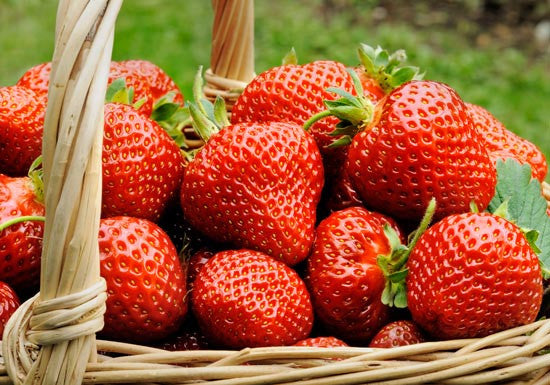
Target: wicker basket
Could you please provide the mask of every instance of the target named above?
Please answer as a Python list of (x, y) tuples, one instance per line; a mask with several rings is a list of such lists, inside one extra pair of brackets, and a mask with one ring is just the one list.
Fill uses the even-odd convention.
[[(150, 347), (97, 340), (94, 334), (102, 328), (106, 297), (104, 280), (99, 276), (99, 252), (97, 246), (101, 189), (101, 165), (102, 117), (103, 102), (112, 50), (114, 25), (123, 0), (102, 0), (94, 1), (60, 0), (52, 74), (45, 128), (43, 153), (47, 213), (45, 227), (40, 293), (23, 304), (9, 321), (3, 339), (0, 384), (178, 383), (247, 384), (420, 384), (433, 383), (456, 384), (481, 384), (493, 382), (512, 384), (550, 384), (550, 355), (541, 353), (550, 347), (550, 320), (544, 320), (479, 339), (430, 342), (392, 349), (275, 347), (229, 351), (215, 350), (170, 352)], [(212, 96), (220, 94), (230, 101), (253, 75), (252, 32), (253, 0), (213, 1), (215, 12), (211, 68), (207, 71), (205, 93)]]

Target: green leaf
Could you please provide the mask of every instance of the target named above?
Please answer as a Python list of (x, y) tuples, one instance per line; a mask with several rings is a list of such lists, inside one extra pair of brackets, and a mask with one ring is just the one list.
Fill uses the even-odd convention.
[(294, 65), (298, 64), (298, 60), (296, 51), (294, 47), (292, 47), (290, 51), (283, 57), (282, 61), (282, 65)]
[[(531, 169), (529, 165), (522, 165), (513, 159), (507, 159), (504, 161), (498, 160), (496, 165), (497, 171), (497, 185), (495, 190), (495, 194), (487, 209), (491, 213), (496, 213), (501, 204), (507, 201), (508, 219), (516, 223), (519, 227), (537, 231), (538, 237), (535, 242), (535, 246), (539, 251), (538, 256), (542, 267), (544, 278), (550, 278), (550, 219), (546, 213), (547, 204), (541, 192), (541, 184), (537, 179), (531, 178)], [(528, 236), (533, 240), (533, 234)]]

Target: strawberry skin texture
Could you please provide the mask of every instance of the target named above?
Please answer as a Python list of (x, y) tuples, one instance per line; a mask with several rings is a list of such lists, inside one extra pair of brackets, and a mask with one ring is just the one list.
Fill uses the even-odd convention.
[(104, 317), (105, 325), (102, 332), (106, 337), (129, 341), (147, 343), (161, 339), (176, 331), (180, 326), (187, 311), (185, 276), (176, 250), (169, 238), (156, 224), (147, 220), (131, 217), (121, 216), (101, 219), (99, 231), (100, 266), (101, 276), (107, 281), (107, 309)]
[(0, 281), (0, 341), (5, 328), (5, 326), (11, 316), (17, 309), (20, 305), (20, 301), (17, 295), (13, 289), (9, 285), (4, 282)]
[(16, 85), (30, 89), (34, 91), (41, 97), (46, 101), (47, 99), (50, 78), (51, 68), (51, 62), (46, 62), (32, 67), (26, 71), (18, 81)]
[(542, 182), (544, 181), (547, 174), (548, 168), (546, 160), (544, 155), (536, 145), (510, 131), (497, 119), (488, 111), (481, 106), (469, 103), (465, 103), (476, 128), (483, 138), (490, 156), (493, 160), (512, 158), (516, 160), (521, 164), (527, 164), (531, 166), (532, 172), (532, 176)]
[(42, 137), (45, 113), (45, 105), (34, 91), (20, 86), (0, 87), (0, 172), (12, 176), (23, 176), (27, 174), (32, 163), (41, 154), (42, 142)]
[(122, 215), (138, 217), (157, 221), (169, 203), (176, 198), (182, 181), (184, 169), (184, 161), (182, 153), (176, 144), (164, 130), (155, 122), (141, 115), (132, 106), (116, 103), (106, 103), (105, 108), (105, 125), (102, 156), (103, 174), (102, 217), (108, 217)]
[(375, 212), (370, 212), (361, 207), (352, 207), (333, 213), (319, 224), (316, 233), (316, 239), (312, 253), (307, 260), (307, 270), (305, 281), (311, 294), (317, 318), (331, 334), (348, 342), (364, 344), (388, 321), (389, 308), (381, 302), (381, 296), (384, 289), (385, 279), (382, 271), (377, 264), (377, 255), (388, 254), (390, 250), (389, 242), (383, 231), (383, 225), (388, 223), (399, 232), (393, 220)]
[[(134, 100), (130, 101), (133, 103), (143, 98), (147, 100), (138, 110), (146, 116), (150, 116), (155, 102), (169, 92), (174, 92), (174, 102), (183, 105), (184, 101), (182, 94), (175, 82), (159, 67), (153, 63), (145, 60), (128, 60), (124, 61), (112, 61), (110, 65), (110, 71), (108, 81), (110, 85), (115, 79), (124, 78), (127, 86), (134, 88)], [(32, 67), (26, 71), (18, 81), (17, 85), (32, 89), (38, 94), (46, 100), (48, 91), (51, 69), (51, 62), (47, 62)]]
[(401, 320), (397, 321), (391, 322), (382, 328), (373, 338), (369, 344), (369, 347), (378, 348), (389, 348), (410, 345), (425, 342), (426, 340), (420, 328), (413, 322), (409, 320)]
[(184, 99), (180, 90), (173, 80), (165, 71), (155, 64), (149, 61), (141, 59), (135, 59), (137, 60), (113, 61), (110, 68), (110, 81), (120, 77), (125, 77), (128, 86), (134, 86), (137, 100), (147, 94), (145, 93), (142, 94), (137, 91), (148, 88), (151, 96), (152, 104), (169, 92), (174, 92), (174, 102), (183, 105)]
[(249, 123), (226, 126), (218, 133), (213, 135), (186, 168), (181, 191), (181, 202), (185, 217), (193, 227), (217, 242), (232, 244), (236, 248), (247, 248), (261, 251), (290, 265), (294, 265), (306, 258), (313, 242), (316, 213), (324, 180), (322, 162), (318, 149), (312, 137), (295, 123), (271, 122), (265, 124)]
[(307, 338), (298, 342), (294, 344), (294, 346), (315, 347), (327, 348), (340, 347), (348, 347), (349, 345), (343, 341), (335, 337), (331, 336), (323, 336), (317, 337)]
[[(232, 123), (252, 122), (287, 121), (302, 125), (312, 116), (317, 113), (325, 110), (324, 100), (336, 100), (337, 94), (325, 90), (329, 87), (336, 87), (354, 94), (353, 80), (342, 63), (331, 61), (316, 61), (303, 65), (285, 65), (272, 68), (256, 76), (247, 86), (239, 97), (232, 110), (231, 119)], [(327, 146), (340, 137), (328, 135), (334, 130), (339, 120), (331, 116), (315, 123), (309, 130), (313, 136), (323, 156), (326, 174), (331, 175), (337, 171), (345, 159), (346, 147), (333, 148)]]
[(291, 345), (307, 337), (311, 331), (313, 323), (313, 311), (308, 291), (304, 283), (295, 271), (283, 263), (257, 251), (242, 249), (222, 251), (216, 254), (206, 263), (197, 276), (191, 296), (193, 310), (202, 331), (215, 345), (234, 348)]
[[(40, 272), (40, 262), (42, 249), (43, 231), (43, 222), (37, 221), (25, 221), (8, 227), (0, 232), (0, 280), (5, 282), (18, 291), (31, 292), (38, 287)], [(10, 177), (0, 174), (0, 223), (22, 216), (45, 216), (44, 205), (37, 200), (30, 178), (26, 177)]]
[(397, 219), (417, 221), (421, 218), (431, 198), (435, 197), (438, 205), (435, 216), (436, 220), (451, 214), (469, 211), (471, 201), (475, 202), (480, 210), (486, 209), (494, 193), (496, 182), (496, 169), (483, 145), (483, 141), (475, 129), (463, 102), (455, 91), (441, 83), (430, 81), (412, 81), (395, 89), (376, 106), (375, 118), (370, 126), (354, 137), (349, 152), (346, 167), (353, 184), (367, 207), (384, 212)]
[(423, 329), (436, 338), (445, 339), (482, 337), (503, 330), (534, 322), (541, 305), (542, 295), (542, 278), (538, 259), (519, 228), (507, 220), (488, 213), (465, 213), (448, 216), (428, 229), (420, 238), (408, 261), (407, 293), (408, 304), (413, 320)]

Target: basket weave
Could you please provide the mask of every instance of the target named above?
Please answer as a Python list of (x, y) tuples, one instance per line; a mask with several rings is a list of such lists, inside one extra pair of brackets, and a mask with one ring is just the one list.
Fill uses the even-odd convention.
[[(176, 383), (181, 384), (206, 382), (219, 385), (264, 384), (423, 384), (430, 383), (453, 384), (483, 384), (493, 382), (512, 384), (550, 384), (550, 355), (542, 353), (550, 347), (550, 320), (544, 320), (477, 339), (430, 342), (392, 349), (279, 347), (246, 349), (239, 351), (214, 350), (171, 352), (149, 347), (95, 339), (95, 333), (102, 328), (105, 308), (105, 283), (99, 274), (98, 234), (101, 187), (102, 110), (112, 49), (115, 22), (123, 0), (60, 0), (57, 19), (56, 38), (44, 135), (44, 175), (46, 190), (46, 215), (40, 293), (23, 304), (7, 323), (3, 339), (0, 384), (21, 384)], [(252, 43), (253, 23), (253, 0), (213, 0), (215, 13), (211, 67), (206, 73), (205, 94), (212, 98), (219, 94), (228, 100), (229, 110), (238, 93), (254, 75)], [(550, 186), (544, 185), (545, 194), (550, 198)]]

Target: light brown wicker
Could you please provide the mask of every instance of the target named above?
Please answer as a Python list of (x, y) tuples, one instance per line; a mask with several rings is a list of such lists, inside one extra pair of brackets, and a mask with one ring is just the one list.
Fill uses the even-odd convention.
[[(428, 384), (482, 384), (496, 382), (510, 384), (550, 384), (550, 355), (544, 353), (550, 346), (550, 320), (544, 320), (479, 339), (430, 342), (392, 349), (275, 347), (228, 351), (216, 350), (171, 352), (149, 347), (95, 339), (95, 333), (102, 328), (105, 308), (105, 281), (100, 277), (97, 238), (100, 206), (101, 172), (102, 109), (112, 48), (115, 21), (123, 0), (60, 0), (57, 18), (56, 41), (44, 137), (44, 167), (46, 191), (46, 217), (40, 293), (23, 304), (9, 321), (3, 336), (0, 384), (67, 384), (132, 383), (151, 384), (170, 383), (185, 384), (206, 382), (219, 385), (270, 384)], [(251, 46), (234, 49), (242, 41), (252, 42), (252, 0), (213, 1), (215, 14), (212, 64), (206, 75), (208, 83), (205, 92), (230, 98), (235, 94), (232, 90), (242, 88), (253, 76), (253, 54)], [(238, 15), (239, 34), (246, 37), (240, 40), (233, 35), (224, 40), (234, 30), (227, 22), (229, 15)]]

